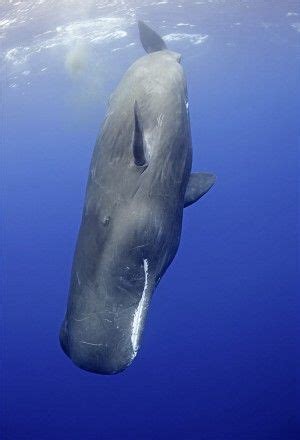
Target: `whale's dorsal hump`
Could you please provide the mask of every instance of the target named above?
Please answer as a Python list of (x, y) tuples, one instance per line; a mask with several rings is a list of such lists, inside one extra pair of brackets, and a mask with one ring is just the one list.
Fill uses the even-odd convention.
[(138, 21), (138, 23), (140, 38), (142, 44), (144, 48), (147, 53), (150, 53), (167, 49), (167, 47), (164, 41), (158, 34), (142, 21)]
[(208, 173), (198, 172), (200, 173), (191, 173), (187, 186), (185, 195), (184, 204), (184, 208), (194, 203), (210, 190), (210, 188), (215, 184), (216, 178), (214, 174)]

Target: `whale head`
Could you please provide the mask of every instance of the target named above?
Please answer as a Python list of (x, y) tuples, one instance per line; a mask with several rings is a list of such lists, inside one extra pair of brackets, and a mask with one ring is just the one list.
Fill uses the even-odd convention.
[(148, 258), (144, 258), (139, 265), (116, 267), (114, 271), (111, 266), (107, 268), (107, 273), (102, 273), (99, 283), (89, 283), (83, 285), (84, 281), (76, 273), (73, 282), (71, 299), (68, 306), (68, 310), (60, 332), (60, 342), (64, 351), (76, 365), (83, 369), (100, 374), (114, 374), (122, 371), (131, 364), (139, 349), (140, 343), (148, 308), (153, 292), (153, 284), (151, 278)]

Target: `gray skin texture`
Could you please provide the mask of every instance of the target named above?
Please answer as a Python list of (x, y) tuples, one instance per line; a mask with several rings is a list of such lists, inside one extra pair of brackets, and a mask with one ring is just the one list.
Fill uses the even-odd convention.
[[(137, 60), (128, 70), (110, 99), (107, 114), (95, 147), (91, 163), (82, 219), (73, 262), (67, 312), (61, 328), (60, 341), (63, 349), (76, 365), (83, 369), (100, 374), (113, 374), (124, 370), (136, 356), (139, 347), (148, 307), (153, 293), (160, 279), (172, 261), (179, 246), (182, 224), (183, 208), (200, 198), (214, 183), (214, 175), (202, 173), (190, 175), (192, 159), (191, 140), (186, 82), (179, 55), (166, 49), (164, 43), (159, 47), (159, 36), (144, 24), (139, 23), (141, 39), (149, 54)], [(151, 53), (151, 32), (156, 39)]]

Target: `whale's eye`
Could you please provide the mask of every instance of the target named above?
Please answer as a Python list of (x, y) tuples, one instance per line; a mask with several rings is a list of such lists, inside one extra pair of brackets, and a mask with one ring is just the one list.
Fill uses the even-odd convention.
[(110, 223), (110, 216), (106, 216), (102, 219), (102, 223), (105, 227), (106, 226)]

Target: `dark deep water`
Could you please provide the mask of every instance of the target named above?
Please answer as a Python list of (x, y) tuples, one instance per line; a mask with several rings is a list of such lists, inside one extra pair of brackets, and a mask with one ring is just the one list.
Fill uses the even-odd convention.
[[(59, 3), (53, 0), (47, 6), (33, 1), (26, 2), (30, 12), (8, 1), (2, 5), (0, 20), (25, 17), (25, 23), (2, 24), (1, 55), (1, 127), (3, 189), (1, 202), (4, 214), (1, 230), (3, 283), (1, 339), (4, 350), (1, 378), (1, 438), (12, 440), (84, 439), (289, 440), (300, 438), (299, 415), (300, 401), (296, 394), (297, 377), (299, 391), (299, 268), (296, 261), (299, 248), (299, 199), (297, 195), (299, 170), (300, 58), (300, 1), (177, 1), (158, 4), (147, 2), (112, 2), (101, 9), (101, 1), (86, 2), (91, 6), (85, 10), (81, 1)], [(212, 170), (218, 177), (215, 187), (198, 203), (185, 210), (182, 238), (178, 254), (156, 291), (148, 317), (141, 349), (132, 366), (122, 374), (110, 377), (99, 376), (78, 370), (63, 353), (58, 342), (58, 332), (65, 309), (72, 257), (80, 219), (90, 157), (108, 97), (131, 62), (144, 53), (138, 42), (133, 13), (128, 5), (163, 35), (182, 33), (183, 37), (169, 36), (168, 47), (181, 53), (188, 81), (194, 154), (193, 170)], [(65, 29), (64, 42), (50, 48), (37, 35), (64, 23), (79, 20), (84, 9), (87, 22), (95, 17), (126, 17), (118, 25), (129, 33), (126, 37), (102, 42), (81, 48), (84, 62), (75, 73), (69, 69), (64, 57), (73, 44), (72, 33)], [(189, 34), (209, 35), (197, 45)]]

